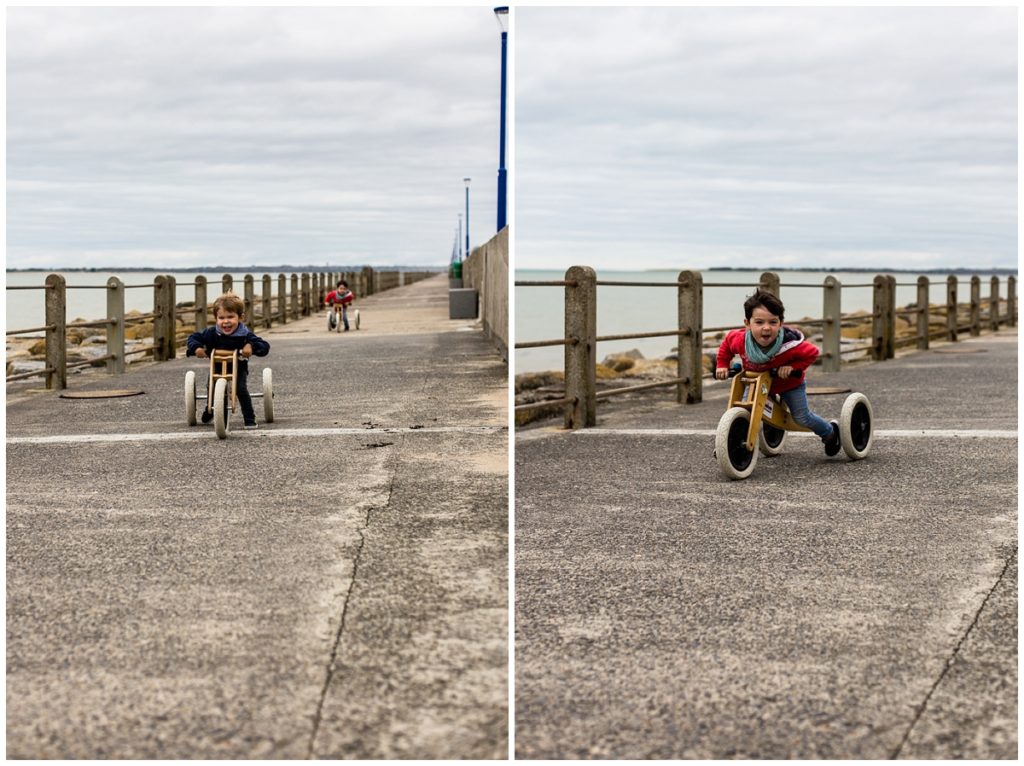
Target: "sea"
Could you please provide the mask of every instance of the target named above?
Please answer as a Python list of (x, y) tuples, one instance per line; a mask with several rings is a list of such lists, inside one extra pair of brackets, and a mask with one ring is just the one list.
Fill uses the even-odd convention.
[[(194, 301), (194, 285), (196, 277), (202, 274), (208, 281), (207, 294), (210, 301), (219, 294), (222, 276), (227, 273), (232, 275), (235, 290), (240, 293), (247, 273), (254, 277), (256, 295), (261, 297), (263, 272), (223, 272), (214, 273), (193, 271), (179, 272), (129, 271), (41, 271), (6, 271), (5, 310), (6, 332), (43, 326), (45, 322), (45, 279), (49, 273), (61, 273), (66, 280), (67, 322), (78, 319), (93, 320), (106, 317), (106, 291), (98, 288), (105, 286), (110, 276), (117, 276), (125, 285), (125, 311), (137, 310), (146, 313), (153, 311), (153, 281), (161, 273), (169, 274), (176, 279), (176, 302)], [(272, 278), (276, 295), (278, 272), (268, 273)], [(13, 287), (31, 287), (39, 289), (9, 289)]]
[[(878, 273), (890, 274), (896, 278), (896, 299), (898, 307), (917, 302), (917, 277), (924, 275), (930, 279), (930, 303), (945, 303), (948, 272), (840, 272), (794, 270), (780, 272), (780, 296), (786, 306), (786, 321), (823, 317), (823, 281), (830, 274), (843, 284), (841, 297), (843, 313), (872, 309), (874, 276)], [(677, 325), (677, 291), (671, 287), (597, 286), (597, 336), (673, 330)], [(514, 288), (515, 343), (564, 338), (564, 287), (524, 286)], [(741, 326), (744, 318), (742, 304), (756, 287), (762, 270), (711, 270), (702, 272), (703, 283), (728, 286), (704, 288), (703, 323), (704, 328)], [(563, 368), (564, 346), (515, 350), (514, 362), (515, 373), (559, 370)], [(598, 361), (610, 354), (637, 349), (647, 358), (658, 358), (670, 354), (676, 344), (674, 337), (599, 342), (597, 357)], [(599, 271), (597, 280), (675, 283), (678, 278), (679, 270), (650, 270), (646, 271)], [(559, 281), (565, 279), (565, 272), (553, 270), (515, 270), (515, 281)], [(957, 274), (959, 282), (959, 302), (969, 300), (970, 274)], [(989, 296), (991, 272), (979, 272), (982, 298)], [(1000, 275), (1000, 296), (1006, 297), (1006, 275)]]

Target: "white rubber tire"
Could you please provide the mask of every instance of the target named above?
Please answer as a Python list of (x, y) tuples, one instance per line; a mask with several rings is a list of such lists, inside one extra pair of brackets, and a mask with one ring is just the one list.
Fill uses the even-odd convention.
[(227, 401), (228, 395), (228, 381), (222, 378), (216, 381), (213, 399), (214, 423), (217, 436), (221, 439), (225, 439), (230, 429), (229, 417)]
[(327, 322), (327, 328), (328, 332), (336, 330), (337, 323), (336, 314), (333, 307), (329, 307), (328, 311)]
[(271, 368), (267, 367), (262, 371), (264, 415), (266, 423), (270, 423), (274, 421), (273, 397), (273, 391), (272, 372)]
[(358, 309), (355, 309), (353, 313), (353, 319), (354, 319), (353, 323), (355, 331), (360, 329), (360, 313)]
[(745, 446), (750, 420), (750, 414), (745, 408), (734, 407), (726, 411), (720, 420), (715, 437), (715, 455), (721, 471), (728, 478), (734, 480), (746, 479), (752, 472), (757, 462), (758, 450), (747, 452)]
[(184, 387), (186, 417), (186, 421), (189, 426), (195, 426), (197, 422), (196, 415), (196, 379), (195, 372), (190, 370), (186, 372)]
[[(763, 423), (761, 429), (758, 434), (758, 448), (761, 454), (767, 457), (775, 456), (779, 454), (783, 451), (788, 431), (770, 426)], [(775, 445), (770, 444), (765, 435), (765, 427), (769, 427), (776, 431), (781, 431), (781, 437)]]
[(844, 401), (839, 421), (840, 439), (843, 450), (851, 460), (859, 460), (867, 456), (873, 443), (874, 425), (873, 411), (870, 403), (866, 396), (861, 393), (853, 393)]

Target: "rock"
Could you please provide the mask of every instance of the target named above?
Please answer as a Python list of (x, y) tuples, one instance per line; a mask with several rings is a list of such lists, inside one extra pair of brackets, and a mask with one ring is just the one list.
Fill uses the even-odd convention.
[(41, 339), (32, 343), (28, 348), (28, 353), (32, 356), (41, 356), (45, 355), (46, 349), (46, 343), (45, 339)]
[(522, 373), (515, 376), (515, 392), (518, 394), (528, 390), (537, 389), (547, 386), (551, 386), (560, 383), (564, 383), (564, 372), (560, 371), (549, 371), (545, 372), (540, 372)]
[(596, 376), (597, 380), (607, 380), (619, 377), (617, 371), (600, 363), (595, 366)]
[(623, 372), (632, 368), (636, 365), (636, 358), (631, 357), (626, 354), (614, 354), (606, 357), (601, 363), (602, 366), (609, 368), (617, 372)]
[(134, 340), (152, 337), (154, 328), (151, 322), (130, 325), (125, 328), (125, 338)]

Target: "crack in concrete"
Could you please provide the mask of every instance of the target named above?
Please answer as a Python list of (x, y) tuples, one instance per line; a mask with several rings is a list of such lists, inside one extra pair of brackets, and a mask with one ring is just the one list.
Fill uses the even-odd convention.
[(347, 614), (358, 575), (359, 565), (365, 543), (365, 532), (369, 526), (372, 513), (376, 510), (384, 510), (390, 506), (398, 470), (397, 449), (393, 457), (387, 497), (383, 505), (368, 506), (362, 526), (358, 528), (359, 540), (354, 559), (350, 584), (344, 600), (339, 623), (328, 661), (325, 678), (318, 701), (307, 751), (306, 760), (315, 759), (315, 744), (319, 734), (323, 710), (329, 690), (334, 677), (339, 650), (346, 623)]
[(925, 696), (914, 717), (895, 750), (888, 760), (895, 760), (899, 758), (913, 731), (923, 715), (933, 695), (948, 673), (966, 641), (976, 626), (981, 615), (995, 590), (1002, 583), (1011, 564), (1017, 558), (1018, 550), (1015, 546), (1012, 552), (1005, 562), (1001, 572), (981, 603), (970, 624), (947, 659), (942, 671)]

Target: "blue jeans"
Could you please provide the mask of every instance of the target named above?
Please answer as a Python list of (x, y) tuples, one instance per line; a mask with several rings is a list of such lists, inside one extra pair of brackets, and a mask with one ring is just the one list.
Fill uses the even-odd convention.
[(349, 322), (347, 312), (347, 306), (342, 304), (342, 317), (343, 323), (345, 330), (349, 330)]
[(811, 429), (818, 437), (827, 438), (832, 432), (832, 424), (810, 411), (806, 393), (806, 383), (802, 383), (799, 387), (781, 394), (782, 399), (789, 409), (796, 423)]

